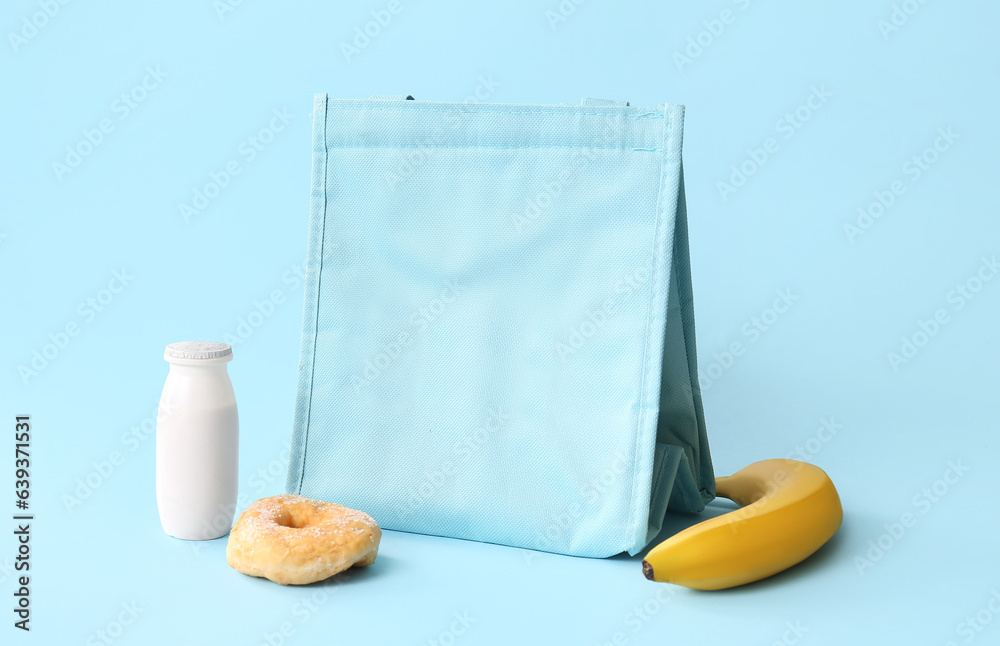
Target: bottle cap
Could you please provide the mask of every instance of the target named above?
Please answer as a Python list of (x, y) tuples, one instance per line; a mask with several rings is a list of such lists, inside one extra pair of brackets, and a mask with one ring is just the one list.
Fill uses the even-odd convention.
[(232, 349), (230, 345), (218, 342), (195, 341), (173, 343), (166, 346), (164, 357), (167, 361), (179, 360), (183, 362), (209, 360), (222, 360), (229, 361), (232, 357)]

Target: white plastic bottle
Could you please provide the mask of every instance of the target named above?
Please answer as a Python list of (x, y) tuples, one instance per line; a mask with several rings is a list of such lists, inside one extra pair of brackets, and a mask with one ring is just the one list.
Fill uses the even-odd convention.
[(156, 428), (156, 497), (162, 527), (167, 534), (185, 540), (207, 540), (225, 536), (231, 528), (236, 508), (238, 481), (238, 416), (235, 396), (227, 370), (227, 363), (233, 359), (230, 345), (211, 342), (183, 342), (167, 345), (164, 357), (171, 365), (161, 396)]

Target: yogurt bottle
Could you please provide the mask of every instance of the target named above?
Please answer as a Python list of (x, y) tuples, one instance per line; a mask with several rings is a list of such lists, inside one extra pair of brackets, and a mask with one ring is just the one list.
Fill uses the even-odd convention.
[(164, 356), (170, 366), (161, 397), (156, 423), (156, 495), (161, 525), (167, 534), (184, 540), (208, 540), (225, 536), (231, 528), (236, 508), (238, 481), (238, 416), (235, 396), (226, 365), (233, 357), (230, 345), (213, 342), (183, 342), (167, 345)]

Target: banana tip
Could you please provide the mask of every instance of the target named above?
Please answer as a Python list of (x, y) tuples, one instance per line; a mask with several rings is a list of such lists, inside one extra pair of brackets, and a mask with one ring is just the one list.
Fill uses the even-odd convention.
[(654, 576), (653, 567), (646, 560), (642, 560), (642, 570), (645, 577), (649, 580), (654, 580)]

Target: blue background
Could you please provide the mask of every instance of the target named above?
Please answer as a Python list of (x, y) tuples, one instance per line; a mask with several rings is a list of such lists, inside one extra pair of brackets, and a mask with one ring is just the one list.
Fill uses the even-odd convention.
[[(0, 416), (11, 444), (15, 414), (32, 415), (33, 632), (16, 631), (8, 609), (1, 630), (10, 643), (110, 643), (121, 644), (506, 643), (617, 644), (708, 643), (995, 643), (1000, 635), (1000, 563), (996, 551), (997, 442), (1000, 286), (984, 263), (1000, 253), (996, 182), (998, 53), (996, 3), (901, 2), (892, 31), (893, 2), (607, 2), (564, 3), (560, 21), (558, 1), (483, 3), (399, 0), (401, 10), (354, 56), (341, 51), (388, 1), (316, 5), (246, 1), (225, 12), (214, 2), (50, 4), (51, 18), (32, 18), (45, 3), (16, 0), (2, 9), (3, 150), (0, 213)], [(245, 502), (282, 491), (292, 418), (300, 324), (310, 171), (310, 110), (315, 92), (346, 98), (405, 93), (427, 100), (463, 100), (487, 81), (490, 102), (575, 103), (583, 96), (687, 105), (685, 162), (700, 363), (705, 376), (704, 400), (717, 473), (727, 474), (757, 459), (798, 454), (827, 469), (841, 492), (847, 520), (837, 537), (806, 563), (762, 583), (712, 595), (645, 581), (636, 558), (591, 560), (387, 531), (376, 566), (315, 587), (289, 588), (239, 575), (224, 563), (225, 540), (193, 545), (169, 538), (159, 528), (154, 497), (152, 422), (166, 371), (162, 346), (178, 339), (223, 339), (278, 292), (274, 310), (237, 345), (230, 369), (241, 411), (241, 490)], [(241, 170), (201, 212), (185, 220), (180, 208), (233, 160)], [(13, 521), (0, 541), (0, 608), (13, 602)], [(275, 109), (294, 117), (252, 159), (246, 141), (267, 126)], [(65, 341), (35, 376), (21, 370), (54, 339)], [(754, 173), (733, 193), (718, 188), (743, 164)], [(714, 503), (702, 517), (668, 519), (667, 533), (730, 507)], [(784, 313), (769, 312), (780, 289), (796, 297)], [(889, 207), (870, 207), (895, 181), (898, 194)], [(69, 173), (53, 167), (68, 160), (67, 146), (84, 153)], [(104, 293), (115, 272), (128, 274), (124, 290)], [(9, 447), (2, 468), (11, 498), (13, 464)], [(107, 131), (97, 146), (81, 145), (103, 121)], [(859, 207), (881, 215), (859, 223)], [(828, 97), (807, 107), (814, 88)], [(927, 324), (942, 309), (946, 323)]]

